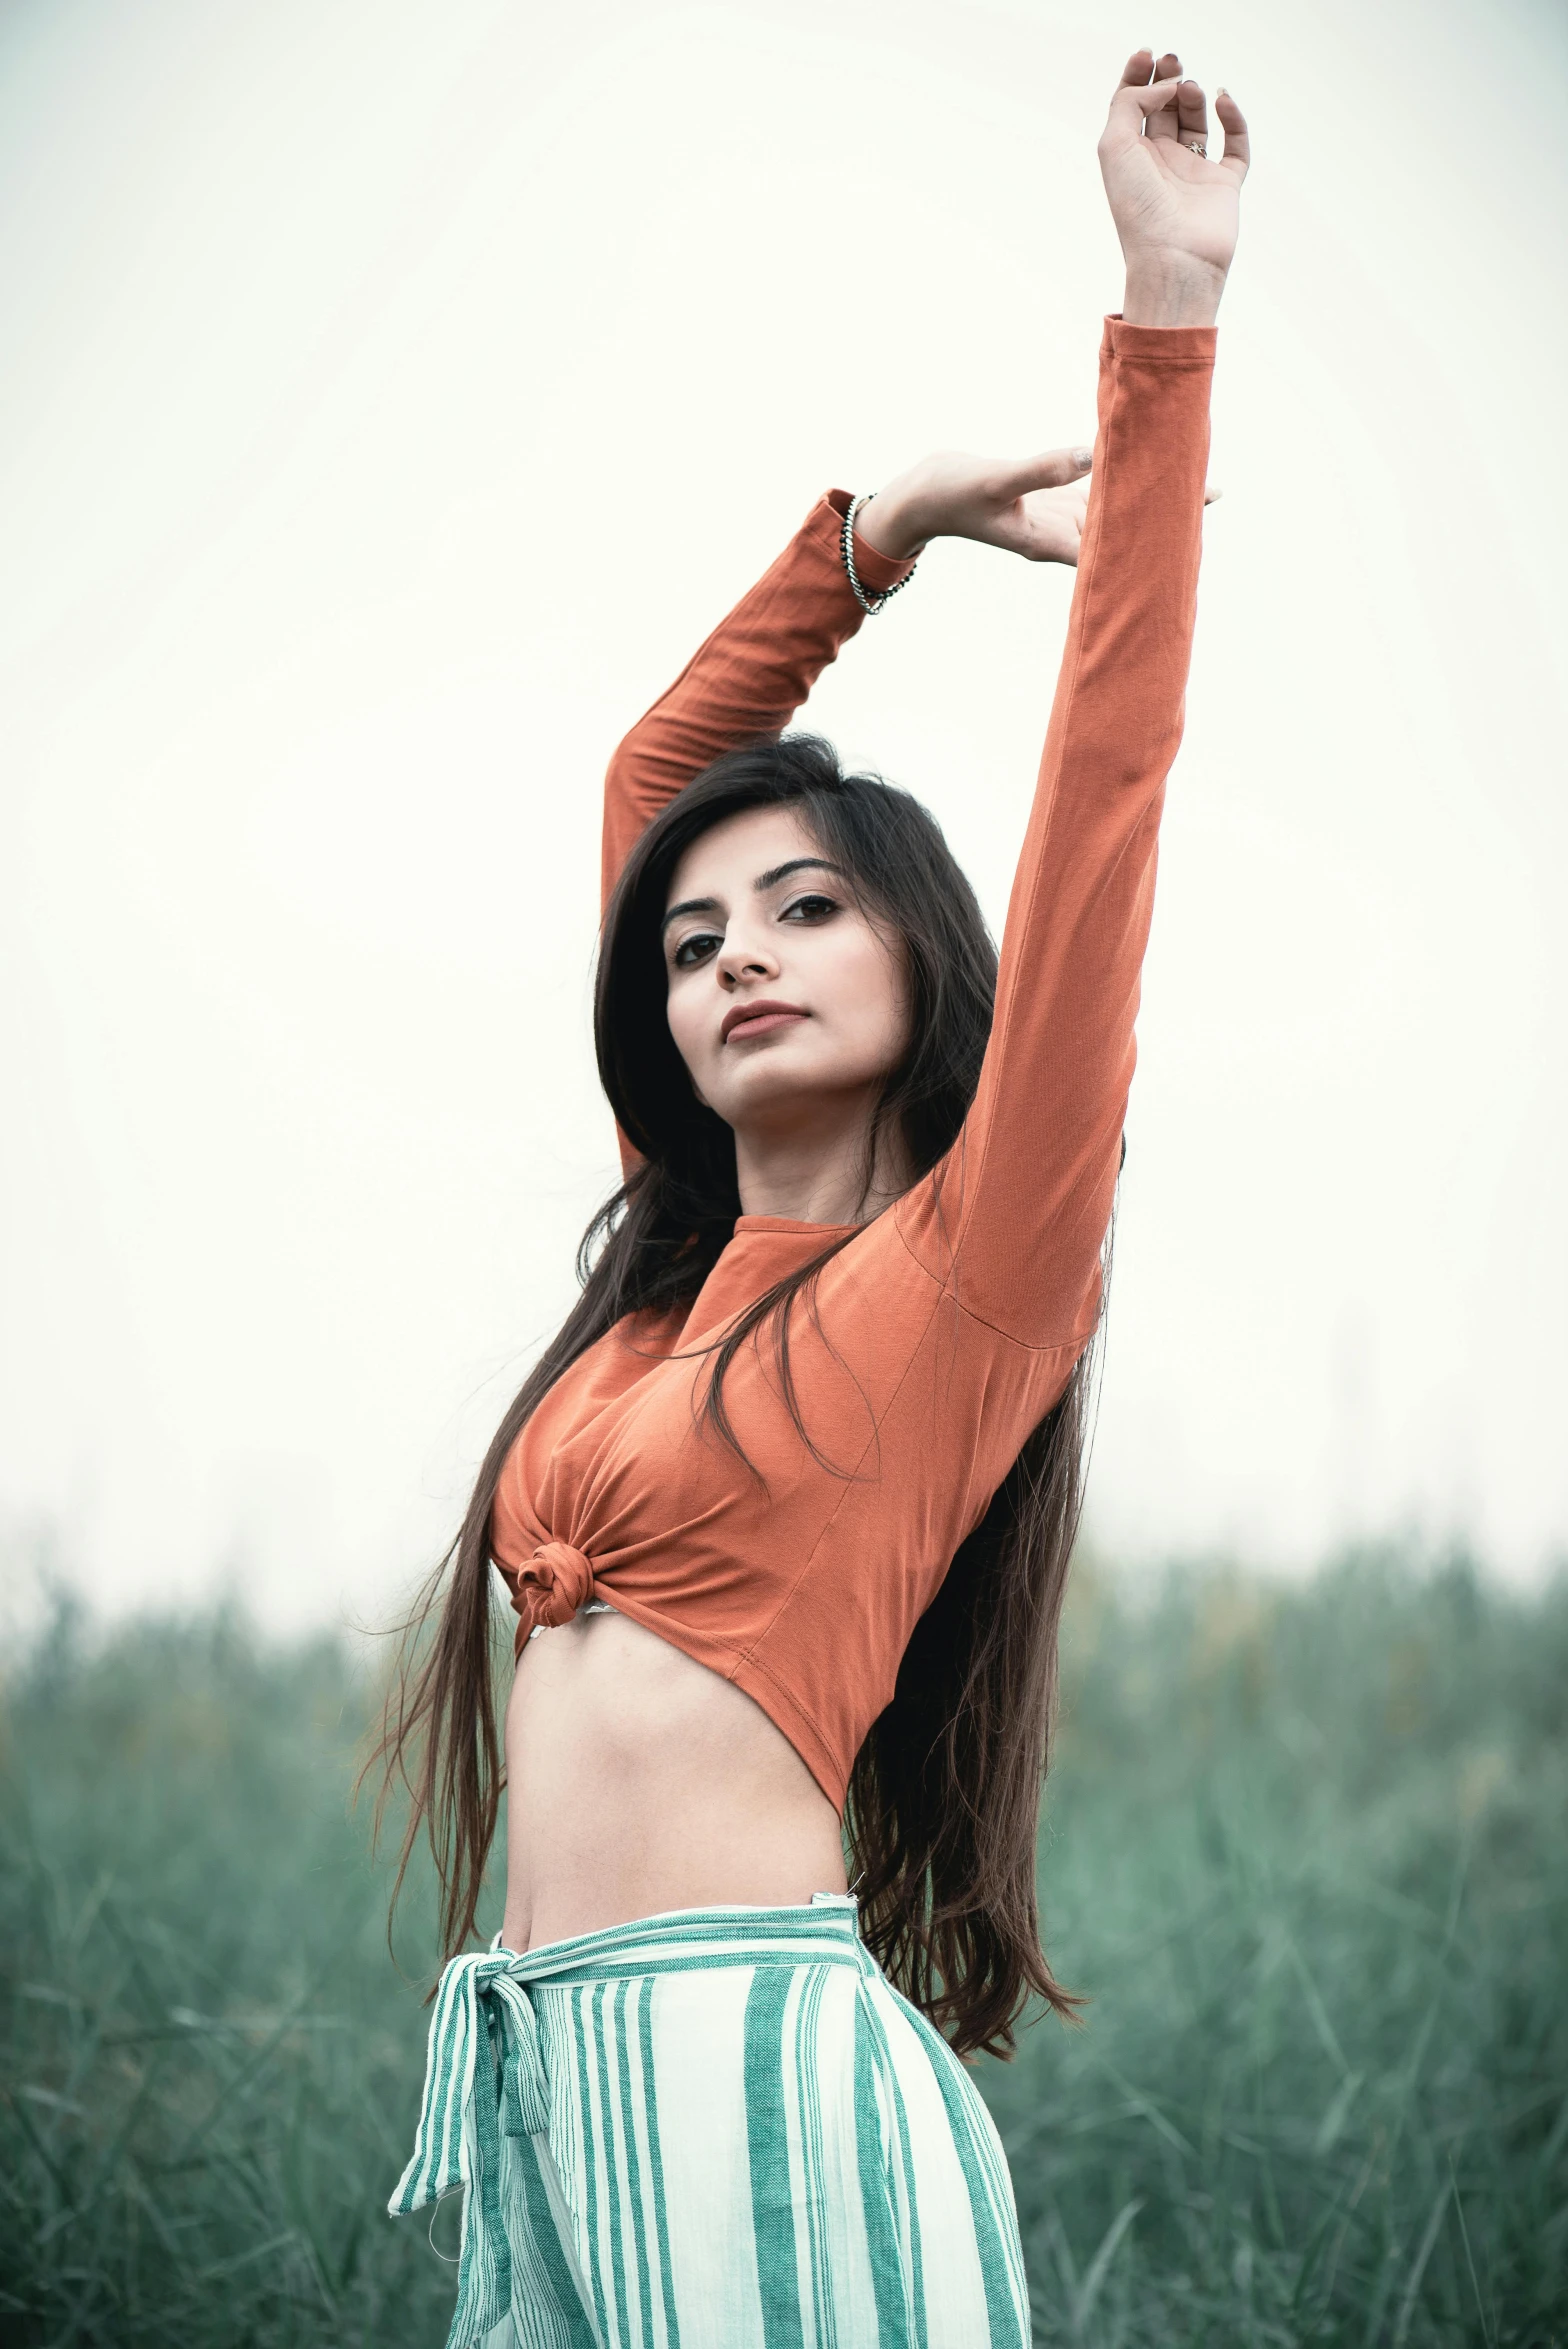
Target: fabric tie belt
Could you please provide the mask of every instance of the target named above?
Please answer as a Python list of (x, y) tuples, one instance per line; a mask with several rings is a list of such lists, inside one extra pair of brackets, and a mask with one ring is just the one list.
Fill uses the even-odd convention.
[(468, 2349), (510, 2313), (521, 2349), (603, 2349), (592, 2292), (578, 2259), (573, 2224), (549, 2140), (549, 2090), (530, 1985), (581, 1983), (741, 1965), (844, 1965), (876, 1971), (859, 1939), (853, 1896), (818, 1895), (809, 1907), (779, 1910), (736, 1908), (676, 1912), (517, 1954), (498, 1948), (451, 1959), (441, 1977), (430, 2027), (425, 2084), (414, 2153), (387, 2207), (395, 2218), (424, 2208), (458, 2185), (466, 2187), (456, 2303), (447, 2349)]

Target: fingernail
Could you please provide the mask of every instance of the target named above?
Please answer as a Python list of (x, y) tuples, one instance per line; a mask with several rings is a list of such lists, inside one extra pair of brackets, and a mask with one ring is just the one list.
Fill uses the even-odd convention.
[(1073, 450), (1073, 463), (1082, 468), (1089, 468), (1092, 464), (1092, 449), (1085, 447), (1081, 447)]

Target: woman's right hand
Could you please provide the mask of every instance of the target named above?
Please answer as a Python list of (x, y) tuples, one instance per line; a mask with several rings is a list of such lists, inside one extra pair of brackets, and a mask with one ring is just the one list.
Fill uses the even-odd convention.
[[(1091, 450), (1083, 447), (1051, 451), (1019, 461), (946, 452), (932, 455), (906, 471), (862, 507), (856, 518), (856, 537), (895, 561), (912, 560), (934, 536), (963, 536), (1036, 561), (1076, 565), (1088, 502)], [(1221, 493), (1211, 486), (1204, 502), (1213, 502)]]
[(1084, 447), (1051, 451), (1023, 461), (942, 452), (923, 459), (880, 490), (856, 517), (856, 536), (892, 560), (909, 560), (936, 536), (967, 537), (1037, 561), (1076, 563), (1086, 505), (1092, 452)]
[(1128, 286), (1122, 314), (1129, 323), (1167, 327), (1213, 324), (1236, 243), (1239, 221), (1239, 194), (1250, 160), (1246, 120), (1228, 92), (1217, 92), (1215, 109), (1224, 132), (1223, 159), (1208, 160), (1207, 99), (1198, 84), (1182, 77), (1179, 57), (1169, 52), (1157, 61), (1146, 48), (1131, 56), (1114, 97), (1098, 150), (1105, 187), (1126, 263)]

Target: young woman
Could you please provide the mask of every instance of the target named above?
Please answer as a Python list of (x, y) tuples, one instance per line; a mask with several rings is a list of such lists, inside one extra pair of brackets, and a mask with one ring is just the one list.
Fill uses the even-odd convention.
[[(1197, 579), (1216, 309), (1232, 254), (1248, 146), (1241, 112), (1221, 93), (1224, 160), (1208, 158), (1205, 98), (1172, 57), (1136, 55), (1114, 98), (1099, 155), (1128, 270), (1125, 303), (1102, 342), (1099, 429), (1085, 514), (1082, 450), (1017, 465), (934, 457), (865, 502), (834, 491), (616, 753), (607, 784), (597, 1052), (625, 1145), (626, 1181), (588, 1231), (582, 1298), (507, 1415), (479, 1477), (438, 1624), (395, 1702), (387, 1743), (441, 1864), (449, 1953), (468, 1938), (503, 1781), (491, 1692), (494, 1572), (521, 1618), (505, 1739), (508, 1879), (503, 1931), (489, 1954), (451, 1955), (436, 1997), (420, 2135), (393, 2211), (467, 2187), (453, 2345), (713, 2349), (1023, 2344), (1030, 2322), (1012, 2193), (997, 2137), (959, 2056), (1007, 2048), (1028, 1996), (1068, 2007), (1039, 1947), (1033, 1860), (1060, 1600), (1077, 1507), (1085, 1356), (1098, 1324), (1164, 780), (1179, 741)], [(1068, 643), (998, 968), (972, 895), (925, 811), (876, 779), (843, 775), (826, 743), (780, 733), (824, 666), (941, 534), (1079, 564)]]

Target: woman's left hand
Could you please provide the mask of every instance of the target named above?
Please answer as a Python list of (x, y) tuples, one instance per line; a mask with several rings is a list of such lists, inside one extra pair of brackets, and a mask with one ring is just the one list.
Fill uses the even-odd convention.
[(1248, 126), (1236, 101), (1223, 89), (1216, 93), (1216, 114), (1223, 133), (1223, 154), (1212, 154), (1205, 91), (1181, 73), (1180, 57), (1171, 52), (1157, 59), (1146, 48), (1131, 56), (1113, 99), (1098, 151), (1105, 187), (1128, 269), (1123, 314), (1128, 323), (1165, 327), (1213, 324), (1237, 241), (1240, 190), (1250, 166)]

